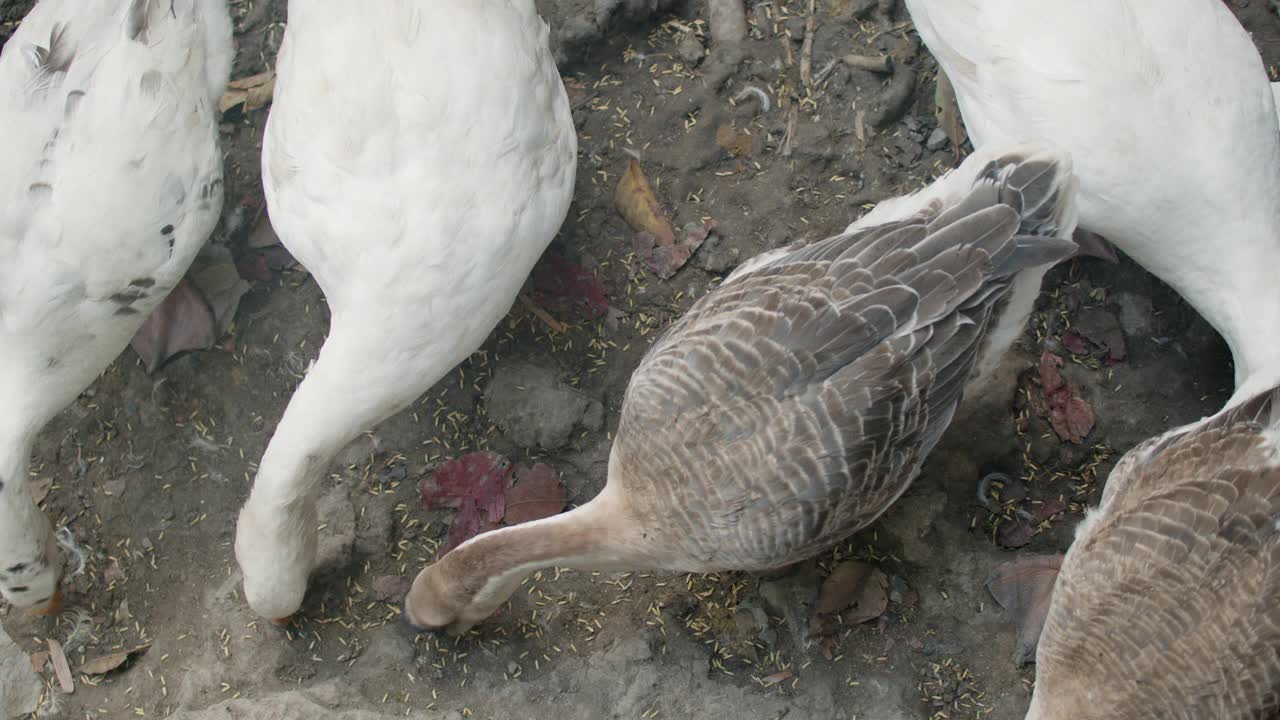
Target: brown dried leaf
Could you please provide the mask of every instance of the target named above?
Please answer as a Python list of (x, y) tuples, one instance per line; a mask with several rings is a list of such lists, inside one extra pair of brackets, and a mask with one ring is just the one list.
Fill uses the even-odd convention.
[(530, 468), (521, 466), (516, 469), (513, 485), (506, 490), (506, 507), (504, 520), (509, 526), (554, 516), (563, 510), (567, 501), (567, 491), (551, 467), (541, 462)]
[(615, 208), (627, 223), (638, 232), (649, 232), (658, 246), (669, 246), (675, 244), (675, 231), (655, 197), (637, 161), (632, 159), (616, 188), (614, 199)]
[(75, 688), (70, 668), (62, 646), (56, 639), (46, 639), (55, 674), (64, 693), (69, 694), (73, 693)]
[(46, 498), (50, 491), (54, 480), (47, 478), (43, 478), (29, 483), (29, 490), (35, 504), (39, 505)]
[(89, 660), (80, 666), (79, 671), (87, 675), (104, 675), (117, 669), (132, 657), (144, 653), (150, 648), (149, 644), (125, 651), (113, 653)]
[(832, 621), (836, 615), (841, 615), (845, 624), (857, 624), (880, 617), (888, 607), (888, 578), (881, 570), (864, 562), (856, 561), (847, 561), (837, 565), (822, 585), (810, 627), (810, 636), (819, 637), (831, 634), (834, 630)]
[(259, 74), (231, 81), (219, 102), (219, 112), (224, 113), (237, 106), (243, 105), (243, 111), (248, 112), (263, 107), (271, 102), (273, 97), (276, 75), (274, 71), (268, 71)]
[(37, 673), (43, 673), (44, 669), (50, 658), (50, 654), (45, 651), (39, 651), (41, 652), (32, 653), (29, 658), (33, 671)]

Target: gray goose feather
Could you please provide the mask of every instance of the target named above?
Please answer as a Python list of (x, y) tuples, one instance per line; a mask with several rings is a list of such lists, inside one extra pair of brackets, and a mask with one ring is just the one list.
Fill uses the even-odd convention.
[(751, 265), (701, 300), (654, 343), (634, 374), (623, 404), (610, 482), (620, 481), (639, 526), (660, 529), (659, 553), (679, 570), (770, 569), (809, 557), (873, 521), (906, 490), (950, 421), (1011, 279), (1021, 271), (1047, 265), (1070, 255), (1075, 245), (1062, 238), (1072, 230), (1069, 165), (1056, 157), (1026, 152), (985, 160), (977, 156), (939, 184), (950, 183), (951, 197), (936, 194), (909, 214), (803, 247), (790, 248)]
[(1067, 159), (1023, 148), (1003, 155), (977, 155), (915, 196), (890, 201), (874, 223), (858, 224), (839, 236), (764, 254), (750, 261), (661, 335), (642, 359), (625, 396), (604, 490), (589, 502), (563, 515), (481, 534), (421, 570), (405, 600), (405, 616), (413, 625), (463, 631), (496, 610), (534, 569), (551, 566), (603, 570), (713, 571), (770, 569), (810, 557), (875, 519), (905, 491), (949, 422), (1013, 281), (1073, 253), (1073, 179)]
[(1280, 443), (1280, 391), (1268, 391), (1209, 419), (1147, 441), (1129, 452), (1111, 473), (1101, 506), (1083, 522), (1056, 578), (1037, 654), (1037, 685), (1029, 718), (1090, 718), (1258, 720), (1280, 717)]

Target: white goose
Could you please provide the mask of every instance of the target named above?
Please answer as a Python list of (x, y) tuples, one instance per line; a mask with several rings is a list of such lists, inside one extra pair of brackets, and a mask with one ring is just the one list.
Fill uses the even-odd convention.
[(262, 617), (281, 621), (299, 609), (315, 559), (317, 536), (316, 484), (344, 444), (406, 406), (479, 347), (511, 307), (524, 281), (566, 217), (576, 179), (576, 137), (567, 96), (548, 46), (549, 31), (530, 0), (381, 0), (375, 9), (347, 0), (303, 0), (289, 3), (289, 22), (278, 58), (278, 79), (263, 146), (264, 185), (272, 221), (284, 244), (314, 275), (331, 309), (330, 333), (316, 361), (296, 390), (262, 458), (252, 492), (240, 514), (235, 545), (248, 605)]
[(1080, 185), (1080, 227), (1106, 237), (1178, 292), (1223, 335), (1233, 352), (1238, 399), (1250, 397), (1280, 382), (1280, 288), (1275, 279), (1280, 260), (1280, 137), (1274, 96), (1260, 57), (1246, 32), (1221, 0), (905, 0), (918, 31), (953, 84), (973, 143), (1048, 142), (1071, 154)]
[(1081, 523), (1066, 557), (1023, 558), (1007, 565), (993, 582), (993, 594), (1024, 623), (1018, 651), (1037, 658), (1037, 678), (1028, 720), (1069, 720), (1091, 718), (1251, 720), (1276, 717), (1280, 709), (1280, 391), (1269, 390), (1207, 419), (1172, 431), (1137, 446), (1123, 457), (1110, 475), (1100, 506)]
[(36, 433), (104, 370), (181, 278), (216, 224), (222, 204), (222, 163), (217, 130), (217, 100), (225, 88), (233, 53), (230, 22), (224, 0), (40, 0), (7, 43), (0, 59), (0, 302), (0, 395), (7, 405), (0, 415), (0, 593), (16, 606), (58, 610), (63, 560), (49, 521), (32, 500), (27, 487), (29, 457)]
[(1065, 239), (1075, 227), (1069, 162), (1021, 148), (1002, 155), (977, 154), (920, 194), (886, 204), (839, 236), (759, 257), (699, 301), (655, 342), (637, 368), (626, 392), (604, 490), (590, 502), (563, 515), (482, 534), (456, 548), (418, 574), (406, 599), (406, 619), (420, 627), (466, 629), (500, 607), (530, 572), (553, 565), (590, 569), (694, 572), (773, 569), (809, 558), (874, 520), (907, 489), (950, 420), (975, 367), (995, 351), (992, 328), (1013, 321), (1004, 311), (1011, 284), (1073, 253), (1076, 245)]

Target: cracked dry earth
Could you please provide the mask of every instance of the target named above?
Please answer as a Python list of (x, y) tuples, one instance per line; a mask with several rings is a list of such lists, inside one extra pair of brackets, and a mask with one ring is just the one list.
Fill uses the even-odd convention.
[[(297, 622), (283, 631), (253, 618), (241, 600), (231, 546), (236, 512), (287, 397), (324, 339), (327, 315), (320, 292), (302, 268), (287, 267), (256, 279), (216, 348), (178, 356), (149, 376), (130, 349), (41, 435), (31, 480), (56, 522), (67, 525), (87, 554), (84, 571), (68, 581), (68, 610), (52, 620), (0, 608), (0, 708), (8, 717), (341, 718), (501, 719), (700, 718), (864, 720), (1022, 718), (1035, 674), (1012, 663), (1014, 634), (982, 586), (990, 570), (1013, 553), (1064, 549), (1084, 505), (1095, 502), (1114, 460), (1138, 440), (1216, 409), (1232, 383), (1226, 350), (1216, 334), (1168, 289), (1134, 265), (1076, 261), (1056, 269), (998, 396), (972, 398), (910, 491), (884, 517), (831, 552), (781, 577), (608, 574), (556, 570), (537, 573), (498, 615), (461, 639), (404, 635), (397, 629), (396, 577), (415, 573), (447, 538), (453, 512), (422, 507), (419, 486), (438, 464), (473, 450), (493, 450), (519, 462), (550, 464), (567, 488), (570, 505), (588, 500), (603, 486), (608, 446), (627, 379), (652, 338), (742, 259), (797, 238), (831, 235), (879, 200), (917, 188), (957, 162), (934, 114), (935, 66), (896, 3), (818, 0), (809, 31), (809, 0), (752, 2), (744, 60), (718, 94), (704, 88), (703, 74), (717, 71), (704, 2), (541, 0), (572, 95), (581, 144), (577, 197), (553, 249), (604, 282), (609, 310), (589, 322), (552, 309), (560, 333), (519, 304), (482, 349), (418, 402), (350, 447), (327, 480), (322, 508), (323, 564)], [(613, 209), (613, 189), (634, 156), (676, 227), (713, 218), (718, 232), (670, 279), (632, 270), (632, 231)], [(228, 202), (213, 247), (238, 259), (255, 256), (259, 140), (268, 109), (239, 109), (224, 118)], [(808, 637), (819, 587), (836, 563), (863, 560), (885, 574), (885, 610), (866, 622), (836, 621), (825, 644)], [(1037, 367), (1045, 349), (1064, 358), (1063, 376), (1093, 409), (1097, 423), (1080, 443), (1063, 442), (1037, 411)], [(285, 18), (283, 0), (235, 0), (239, 78), (270, 70)], [(1236, 0), (1233, 4), (1269, 62), (1276, 60), (1280, 25), (1261, 0)], [(1011, 476), (989, 509), (977, 500), (977, 480), (991, 467)], [(71, 665), (74, 693), (64, 693), (48, 658), (48, 640), (58, 641)], [(0, 40), (7, 37), (30, 3), (0, 1)], [(1052, 504), (1057, 513), (1032, 528), (1013, 525), (1018, 511)], [(847, 55), (892, 58), (891, 68), (863, 69), (841, 61)], [(103, 674), (97, 671), (134, 648), (145, 648)]]

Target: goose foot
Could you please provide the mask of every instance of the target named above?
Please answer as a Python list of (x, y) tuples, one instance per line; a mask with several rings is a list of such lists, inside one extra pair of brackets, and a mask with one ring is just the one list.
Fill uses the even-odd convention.
[(1034, 661), (1039, 638), (1045, 622), (1052, 595), (1052, 591), (1061, 566), (1063, 555), (1031, 555), (1001, 564), (986, 582), (986, 588), (993, 598), (1008, 614), (1010, 623), (1018, 630), (1013, 660), (1019, 667)]
[(1098, 258), (1111, 263), (1118, 263), (1119, 260), (1113, 245), (1100, 235), (1081, 229), (1077, 229), (1072, 238), (1078, 247), (1075, 257), (1085, 256)]

